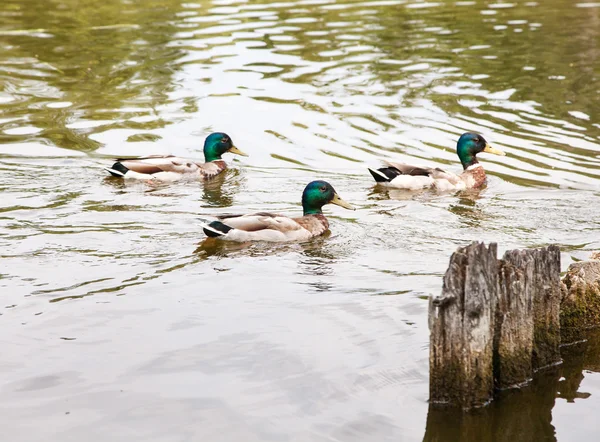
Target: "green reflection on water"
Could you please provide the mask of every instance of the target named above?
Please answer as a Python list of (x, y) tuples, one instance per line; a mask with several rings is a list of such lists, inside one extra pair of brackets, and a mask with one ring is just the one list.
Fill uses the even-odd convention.
[[(345, 2), (339, 9), (322, 4), (299, 4), (292, 8), (279, 8), (268, 20), (239, 13), (232, 22), (247, 26), (248, 33), (237, 36), (237, 42), (262, 40), (266, 45), (252, 46), (252, 50), (270, 51), (323, 65), (304, 74), (289, 75), (297, 66), (267, 62), (247, 64), (249, 71), (259, 71), (264, 78), (278, 77), (288, 82), (318, 86), (320, 94), (329, 95), (341, 72), (357, 77), (356, 83), (344, 85), (344, 94), (363, 94), (376, 80), (386, 87), (369, 93), (400, 97), (398, 108), (426, 97), (448, 113), (475, 118), (499, 97), (493, 92), (505, 91), (515, 103), (526, 103), (532, 114), (541, 105), (547, 114), (581, 125), (590, 137), (599, 137), (599, 128), (568, 113), (572, 110), (594, 116), (600, 92), (600, 8), (575, 8), (571, 0), (554, 0), (541, 3), (518, 2), (502, 8), (483, 2), (443, 2), (430, 7), (420, 7), (416, 1), (368, 7), (362, 2)], [(236, 33), (227, 25), (206, 28), (205, 20), (186, 20), (187, 16), (209, 17), (213, 5), (205, 0), (191, 7), (174, 0), (129, 1), (9, 0), (0, 6), (4, 44), (0, 49), (2, 60), (2, 93), (5, 98), (0, 106), (4, 119), (0, 124), (0, 142), (40, 141), (71, 149), (92, 151), (100, 145), (89, 135), (114, 128), (148, 130), (160, 128), (173, 122), (174, 118), (135, 122), (131, 118), (159, 114), (179, 86), (173, 74), (190, 62), (180, 60), (197, 49), (190, 42), (206, 39), (208, 48), (224, 44), (218, 38), (230, 38)], [(198, 108), (194, 98), (188, 97), (178, 105), (183, 113), (195, 113)], [(258, 32), (266, 25), (279, 27), (286, 39), (282, 41), (276, 34)], [(560, 147), (583, 156), (593, 156), (596, 152), (567, 146)], [(191, 61), (195, 63), (220, 63), (222, 54)], [(271, 1), (252, 2), (251, 12), (269, 8)], [(9, 131), (24, 125), (36, 127), (33, 134)], [(81, 127), (68, 124), (84, 120), (99, 123)], [(512, 121), (505, 121), (507, 130), (518, 130)], [(357, 62), (355, 52), (365, 60)], [(280, 97), (263, 97), (274, 101)]]
[(122, 127), (149, 130), (164, 126), (167, 122), (161, 120), (139, 123), (130, 121), (123, 123), (124, 118), (138, 117), (154, 113), (157, 107), (168, 101), (168, 95), (175, 87), (172, 75), (177, 68), (176, 61), (182, 55), (182, 51), (169, 45), (175, 30), (170, 21), (181, 8), (176, 1), (155, 0), (127, 3), (117, 0), (99, 1), (40, 1), (34, 0), (25, 2), (6, 1), (0, 8), (3, 16), (2, 28), (4, 44), (0, 48), (0, 56), (3, 60), (2, 91), (13, 99), (0, 106), (5, 121), (0, 128), (4, 130), (20, 126), (25, 122), (41, 130), (33, 136), (16, 135), (0, 133), (0, 142), (39, 141), (65, 148), (87, 151), (95, 150), (100, 144), (88, 136), (98, 131), (93, 128), (69, 128), (69, 123), (82, 120), (103, 122), (101, 131)]

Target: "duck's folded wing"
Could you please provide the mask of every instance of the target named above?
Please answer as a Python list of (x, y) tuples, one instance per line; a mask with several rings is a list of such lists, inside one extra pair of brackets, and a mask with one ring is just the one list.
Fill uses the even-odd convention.
[(117, 161), (130, 170), (144, 174), (153, 174), (161, 172), (172, 172), (180, 174), (193, 173), (197, 171), (200, 165), (182, 158), (176, 157), (171, 155), (167, 156), (157, 156), (159, 155), (141, 158), (127, 159), (118, 159)]
[(416, 166), (403, 163), (399, 163), (387, 161), (383, 161), (389, 166), (395, 168), (400, 171), (403, 175), (420, 176), (429, 176), (433, 169)]
[(276, 230), (284, 232), (301, 229), (302, 227), (295, 221), (288, 217), (270, 213), (263, 212), (259, 213), (242, 215), (222, 215), (218, 217), (219, 220), (230, 227), (250, 232), (263, 230), (267, 229)]
[(142, 157), (115, 158), (115, 161), (122, 161), (120, 162), (132, 160), (137, 161), (160, 162), (169, 159), (177, 159), (181, 160), (181, 159), (173, 155), (169, 154), (170, 155), (150, 155)]
[(461, 181), (461, 177), (453, 173), (444, 171), (444, 170), (437, 168), (432, 169), (429, 176), (437, 182), (441, 180), (445, 180), (454, 185), (458, 185)]
[(418, 176), (428, 176), (436, 180), (446, 180), (453, 184), (460, 182), (460, 177), (450, 172), (447, 172), (442, 169), (438, 168), (428, 168), (410, 165), (403, 163), (397, 163), (393, 162), (385, 161), (386, 164), (399, 170), (403, 175)]

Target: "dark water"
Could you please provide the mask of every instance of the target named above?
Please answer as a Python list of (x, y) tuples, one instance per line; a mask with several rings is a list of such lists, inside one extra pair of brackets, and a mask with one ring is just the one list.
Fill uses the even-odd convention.
[[(565, 351), (565, 365), (541, 375), (531, 387), (499, 401), (478, 414), (462, 418), (428, 412), (428, 357), (427, 296), (438, 293), (451, 251), (473, 240), (497, 241), (501, 250), (559, 243), (563, 268), (600, 248), (600, 3), (565, 0), (500, 3), (477, 1), (223, 1), (184, 3), (172, 0), (6, 0), (0, 3), (0, 381), (0, 419), (4, 438), (14, 441), (182, 441), (186, 440), (253, 441), (596, 441), (600, 427), (596, 416), (600, 403), (600, 337)], [(304, 244), (241, 246), (204, 242), (197, 217), (213, 213), (264, 210), (297, 214), (303, 185), (315, 178), (327, 179), (358, 211), (327, 207), (332, 234)], [(481, 158), (490, 177), (487, 189), (463, 195), (376, 190), (366, 169), (386, 157), (460, 170), (453, 146), (459, 134), (474, 129), (509, 155)], [(125, 184), (107, 178), (101, 167), (117, 155), (168, 153), (201, 158), (203, 137), (215, 130), (227, 132), (250, 157), (232, 161), (234, 168), (213, 183)]]

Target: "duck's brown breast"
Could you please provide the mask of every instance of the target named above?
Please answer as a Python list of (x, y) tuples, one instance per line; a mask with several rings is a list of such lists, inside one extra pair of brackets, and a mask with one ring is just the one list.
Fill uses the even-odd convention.
[(205, 179), (211, 178), (217, 175), (228, 168), (224, 160), (217, 160), (199, 165), (199, 169), (201, 177)]
[(478, 188), (484, 185), (487, 179), (485, 171), (483, 167), (479, 164), (475, 166), (472, 166), (463, 172), (461, 176), (466, 185), (466, 188)]
[(313, 215), (306, 215), (302, 217), (294, 219), (297, 223), (310, 232), (316, 236), (322, 234), (329, 229), (329, 224), (327, 218), (322, 214), (317, 214)]

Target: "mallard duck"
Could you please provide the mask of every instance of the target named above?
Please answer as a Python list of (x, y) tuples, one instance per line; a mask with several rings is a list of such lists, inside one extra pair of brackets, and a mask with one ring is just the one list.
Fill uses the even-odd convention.
[(109, 173), (116, 177), (139, 179), (153, 179), (161, 181), (174, 181), (186, 177), (197, 177), (201, 179), (206, 179), (214, 177), (226, 169), (227, 165), (220, 157), (227, 152), (243, 156), (248, 155), (235, 147), (230, 137), (224, 133), (212, 133), (205, 139), (204, 148), (205, 163), (198, 163), (171, 155), (159, 155), (130, 159), (117, 159), (111, 168), (105, 168)]
[(354, 211), (352, 206), (339, 197), (333, 187), (325, 181), (312, 181), (305, 188), (302, 195), (303, 216), (295, 218), (264, 212), (241, 215), (220, 215), (217, 220), (203, 226), (204, 233), (208, 236), (221, 239), (241, 242), (252, 241), (272, 241), (276, 242), (291, 241), (303, 241), (322, 234), (328, 230), (329, 224), (327, 219), (322, 212), (323, 205), (331, 203)]
[(431, 187), (441, 190), (459, 190), (482, 187), (486, 181), (486, 175), (482, 165), (478, 161), (476, 155), (482, 152), (505, 156), (504, 152), (490, 146), (482, 136), (476, 133), (469, 132), (462, 134), (457, 143), (457, 153), (464, 170), (460, 176), (437, 168), (426, 168), (385, 161), (388, 166), (376, 170), (369, 168), (371, 174), (377, 183), (383, 184), (392, 187), (413, 190)]

